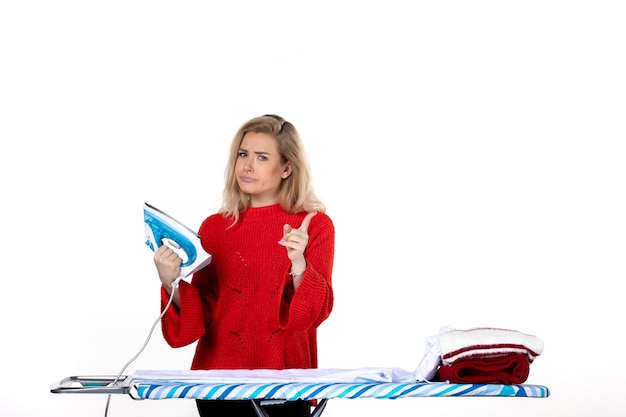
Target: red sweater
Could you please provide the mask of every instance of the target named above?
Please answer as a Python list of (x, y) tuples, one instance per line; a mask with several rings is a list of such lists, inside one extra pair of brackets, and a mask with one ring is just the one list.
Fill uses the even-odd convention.
[[(306, 213), (288, 214), (278, 205), (249, 209), (243, 212), (235, 226), (228, 228), (234, 219), (215, 214), (205, 219), (199, 230), (204, 249), (213, 256), (211, 263), (193, 275), (191, 283), (180, 280), (180, 308), (172, 305), (162, 319), (162, 330), (167, 343), (173, 347), (185, 346), (198, 341), (191, 369), (264, 369), (317, 368), (317, 352), (316, 329), (329, 315), (333, 306), (333, 295), (331, 279), (334, 256), (335, 226), (325, 213), (319, 212), (312, 218), (308, 229), (309, 241), (304, 253), (307, 267), (301, 283), (295, 293), (289, 273), (291, 263), (283, 246), (277, 243), (283, 237), (283, 224), (289, 224), (295, 228), (299, 228)], [(163, 309), (170, 298), (162, 287), (161, 302)]]

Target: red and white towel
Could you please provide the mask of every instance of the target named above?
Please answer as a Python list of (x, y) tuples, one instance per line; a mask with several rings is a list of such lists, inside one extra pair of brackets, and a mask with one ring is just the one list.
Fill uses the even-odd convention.
[(453, 330), (439, 334), (437, 338), (441, 352), (442, 363), (448, 365), (464, 359), (481, 358), (514, 353), (524, 355), (530, 363), (543, 352), (543, 341), (535, 336), (514, 330), (495, 328), (474, 328), (467, 330)]
[(543, 341), (536, 336), (508, 329), (482, 327), (465, 330), (457, 330), (449, 326), (441, 329), (438, 335), (432, 337), (428, 339), (429, 346), (416, 372), (416, 380), (447, 381), (454, 383), (474, 383), (519, 384), (525, 382), (529, 374), (530, 364), (543, 352)]

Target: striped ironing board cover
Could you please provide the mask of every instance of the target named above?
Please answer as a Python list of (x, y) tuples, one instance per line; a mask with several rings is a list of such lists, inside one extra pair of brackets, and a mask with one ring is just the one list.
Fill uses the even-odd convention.
[(549, 388), (540, 385), (458, 384), (435, 382), (379, 382), (357, 383), (305, 383), (291, 382), (269, 383), (211, 383), (185, 382), (149, 381), (143, 380), (134, 385), (139, 397), (145, 399), (170, 399), (175, 398), (236, 400), (259, 399), (291, 400), (302, 399), (306, 400), (344, 398), (348, 399), (365, 398), (392, 399), (407, 397), (527, 397), (544, 398), (550, 395)]

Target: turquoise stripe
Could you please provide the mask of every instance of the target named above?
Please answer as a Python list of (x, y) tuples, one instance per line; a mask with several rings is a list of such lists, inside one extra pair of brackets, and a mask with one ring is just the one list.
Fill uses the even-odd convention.
[[(406, 395), (421, 388), (422, 388), (423, 384), (403, 384), (403, 387), (408, 387), (408, 388), (396, 396), (395, 396), (391, 398), (396, 399)], [(395, 389), (394, 392), (396, 391)]]
[(228, 394), (234, 390), (236, 388), (242, 385), (243, 384), (235, 384), (228, 386), (228, 388), (216, 399), (226, 399), (228, 398)]
[(374, 384), (368, 384), (358, 391), (353, 398), (356, 398), (362, 396), (362, 395), (376, 385)]
[(455, 388), (457, 388), (460, 386), (456, 385), (451, 385), (451, 386), (443, 390), (437, 392), (432, 395), (432, 396), (437, 397), (441, 396), (445, 396), (445, 394), (449, 393), (455, 390)]
[(265, 389), (275, 384), (267, 384), (265, 385), (261, 385), (250, 394), (250, 398), (258, 398), (260, 393)]
[(334, 384), (323, 384), (325, 385), (321, 385), (320, 387), (313, 391), (309, 397), (310, 398), (318, 398), (315, 396), (325, 389), (333, 385)]
[(273, 398), (273, 397), (279, 389), (289, 384), (272, 384), (275, 385), (274, 388), (271, 389), (266, 398)]
[(419, 383), (415, 384), (415, 389), (411, 389), (411, 392), (417, 390), (419, 390), (420, 394), (420, 396), (433, 396), (431, 395), (426, 395), (427, 393), (439, 391), (441, 386), (446, 386), (449, 384), (439, 383)]
[(215, 396), (216, 392), (225, 386), (227, 385), (225, 384), (218, 384), (220, 385), (216, 385), (209, 390), (207, 394), (204, 395), (203, 399), (211, 399), (215, 398)]
[[(193, 388), (198, 386), (201, 384), (193, 384), (191, 385), (185, 386), (181, 392), (182, 393), (178, 396), (181, 397), (186, 397), (187, 393)], [(174, 391), (176, 390), (172, 390), (172, 394)]]
[(313, 395), (319, 394), (319, 390), (312, 393), (308, 391), (317, 389), (321, 384), (318, 383), (314, 384), (295, 383), (291, 384), (286, 384), (286, 386), (291, 387), (294, 392), (289, 399), (292, 400), (300, 398), (305, 400), (317, 398)]
[(146, 397), (150, 397), (151, 393), (159, 386), (156, 385), (149, 385), (146, 393)]
[(484, 387), (484, 384), (472, 384), (463, 390), (454, 393), (453, 396), (463, 396), (469, 394), (469, 393), (477, 391), (478, 388)]
[(339, 398), (345, 398), (350, 392), (355, 390), (358, 386), (359, 385), (349, 385), (348, 387), (344, 389), (340, 392), (336, 394), (336, 397)]

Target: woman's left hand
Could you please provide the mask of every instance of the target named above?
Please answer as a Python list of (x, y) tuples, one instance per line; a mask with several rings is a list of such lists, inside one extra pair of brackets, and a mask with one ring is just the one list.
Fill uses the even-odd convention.
[(296, 229), (289, 224), (285, 224), (283, 238), (278, 242), (287, 249), (287, 254), (292, 263), (292, 273), (299, 274), (303, 272), (306, 268), (306, 261), (304, 257), (304, 252), (309, 240), (308, 229), (311, 219), (317, 212), (309, 212), (304, 219), (300, 227)]

